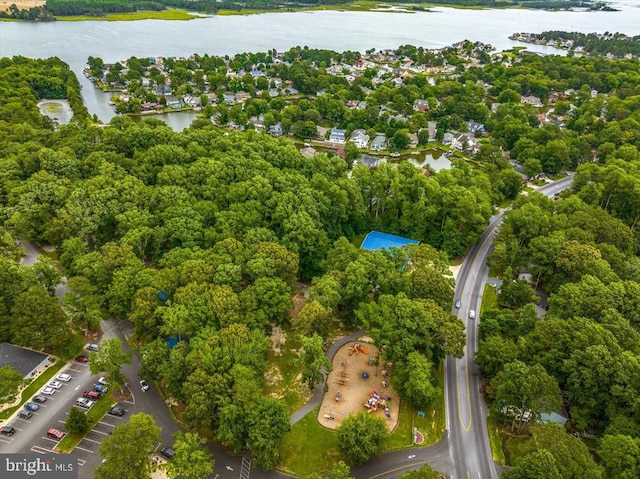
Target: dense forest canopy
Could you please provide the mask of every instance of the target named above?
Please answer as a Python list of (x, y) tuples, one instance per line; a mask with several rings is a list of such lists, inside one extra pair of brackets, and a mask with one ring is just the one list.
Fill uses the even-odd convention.
[[(597, 464), (579, 440), (554, 426), (535, 426), (511, 477), (537, 477), (530, 472), (544, 467), (544, 477), (580, 477), (574, 471), (590, 471), (590, 477), (614, 476), (621, 469), (615, 451), (622, 446), (634, 453), (640, 433), (640, 318), (640, 264), (638, 254), (640, 114), (638, 60), (520, 56), (512, 52), (472, 65), (446, 49), (438, 54), (405, 45), (394, 52), (421, 62), (458, 63), (451, 77), (442, 76), (433, 86), (416, 74), (398, 86), (384, 80), (377, 88), (329, 79), (327, 63), (356, 61), (357, 53), (291, 48), (283, 65), (269, 65), (267, 54), (245, 54), (225, 60), (208, 57), (175, 61), (172, 69), (196, 70), (227, 83), (226, 68), (241, 71), (259, 65), (313, 94), (320, 85), (328, 88), (317, 104), (320, 119), (352, 129), (369, 120), (372, 128), (386, 128), (391, 122), (345, 109), (345, 101), (365, 98), (375, 106), (393, 104), (412, 116), (402, 127), (417, 132), (430, 120), (439, 122), (441, 131), (477, 119), (485, 122), (488, 133), (473, 160), (455, 159), (450, 170), (424, 171), (407, 162), (368, 169), (326, 152), (305, 158), (286, 137), (274, 138), (258, 131), (228, 132), (203, 117), (179, 134), (153, 118), (138, 123), (121, 115), (102, 127), (91, 122), (80, 98), (78, 82), (61, 60), (0, 59), (0, 218), (5, 226), (0, 241), (0, 340), (72, 356), (81, 346), (83, 333), (99, 328), (99, 321), (110, 316), (130, 320), (142, 345), (144, 378), (163, 381), (172, 396), (184, 402), (184, 419), (191, 428), (210, 428), (221, 442), (236, 451), (248, 446), (260, 467), (273, 468), (279, 461), (278, 443), (289, 427), (288, 412), (282, 402), (263, 396), (270, 329), (280, 325), (302, 335), (309, 346), (328, 339), (334, 317), (348, 327), (365, 327), (397, 369), (391, 381), (404, 398), (416, 405), (428, 404), (439, 394), (431, 370), (446, 355), (462, 356), (465, 343), (464, 324), (450, 312), (454, 284), (448, 273), (449, 256), (461, 257), (480, 238), (498, 204), (514, 199), (500, 231), (490, 265), (505, 278), (498, 299), (503, 308), (482, 313), (477, 361), (485, 370), (491, 409), (501, 415), (506, 404), (536, 416), (565, 404), (573, 431), (601, 436)], [(571, 190), (554, 200), (533, 192), (521, 196), (522, 180), (507, 159), (520, 163), (527, 176), (576, 169)], [(53, 293), (62, 273), (50, 259), (42, 259), (33, 267), (20, 267), (19, 238), (53, 245), (70, 288), (60, 305)], [(375, 228), (421, 240), (422, 244), (404, 250), (366, 251), (356, 247), (354, 238)], [(67, 97), (75, 116), (69, 125), (57, 125), (39, 114), (39, 99)], [(296, 109), (264, 102), (265, 110), (294, 121), (315, 105), (310, 101)], [(309, 282), (309, 298), (296, 318), (291, 317), (293, 291), (298, 280)], [(546, 317), (539, 319), (531, 300), (536, 286), (549, 296)], [(432, 98), (433, 109), (411, 114), (414, 99)], [(540, 126), (540, 115), (556, 115), (559, 123)], [(525, 429), (521, 415), (512, 418), (515, 433)], [(540, 98), (541, 107), (521, 102), (529, 94)], [(182, 340), (171, 350), (164, 339), (172, 334)]]

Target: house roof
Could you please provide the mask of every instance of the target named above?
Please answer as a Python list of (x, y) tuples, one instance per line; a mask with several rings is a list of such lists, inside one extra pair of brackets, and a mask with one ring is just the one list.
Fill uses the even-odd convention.
[(8, 343), (0, 343), (0, 368), (9, 365), (26, 377), (32, 373), (34, 369), (38, 367), (42, 362), (48, 359), (48, 355), (43, 353), (38, 352), (27, 349)]
[(412, 244), (419, 244), (419, 241), (377, 231), (372, 231), (367, 234), (362, 243), (361, 248), (367, 250), (376, 250), (394, 248), (392, 247), (398, 248)]

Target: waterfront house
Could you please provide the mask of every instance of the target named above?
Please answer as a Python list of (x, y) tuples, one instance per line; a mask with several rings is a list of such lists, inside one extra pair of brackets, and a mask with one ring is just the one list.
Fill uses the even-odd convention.
[(371, 144), (371, 150), (376, 151), (381, 151), (385, 149), (386, 149), (386, 136), (382, 134), (377, 134)]
[(350, 135), (349, 141), (351, 141), (359, 148), (367, 148), (370, 138), (363, 129), (357, 129)]
[(329, 142), (337, 144), (343, 144), (347, 141), (346, 140), (345, 136), (346, 130), (342, 129), (338, 129), (334, 128), (333, 130), (332, 128), (329, 138)]

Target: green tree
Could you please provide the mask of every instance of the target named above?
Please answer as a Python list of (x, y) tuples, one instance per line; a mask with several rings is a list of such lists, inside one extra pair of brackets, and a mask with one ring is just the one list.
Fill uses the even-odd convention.
[(388, 433), (387, 427), (384, 420), (380, 417), (362, 412), (360, 412), (355, 415), (348, 416), (337, 429), (338, 439), (338, 446), (340, 450), (351, 464), (360, 464), (374, 456), (380, 451), (382, 444)]
[(269, 398), (263, 398), (255, 405), (249, 413), (247, 419), (247, 426), (248, 432), (247, 443), (255, 459), (256, 464), (266, 470), (272, 469), (277, 463), (279, 459), (279, 455), (278, 448), (284, 434), (289, 431), (290, 425), (290, 418), (282, 402)]
[(491, 381), (491, 386), (495, 393), (495, 399), (498, 404), (502, 404), (510, 410), (513, 418), (511, 430), (514, 430), (516, 423), (519, 424), (520, 431), (525, 423), (525, 413), (530, 413), (532, 420), (536, 420), (542, 412), (553, 412), (561, 405), (559, 386), (555, 379), (547, 374), (543, 367), (537, 364), (530, 367), (519, 360), (505, 365), (503, 370)]
[(40, 256), (33, 267), (38, 283), (47, 290), (50, 295), (54, 296), (56, 287), (60, 283), (62, 276), (61, 274), (50, 259), (46, 257)]
[(348, 465), (342, 461), (333, 464), (330, 472), (325, 476), (317, 473), (313, 473), (310, 477), (310, 479), (354, 479), (350, 474), (350, 469)]
[(598, 448), (597, 453), (605, 469), (606, 477), (620, 479), (633, 479), (640, 476), (640, 440), (626, 435), (605, 435), (602, 440)]
[(202, 479), (213, 473), (214, 467), (214, 461), (210, 453), (205, 446), (207, 440), (202, 438), (196, 433), (184, 433), (179, 431), (175, 433), (175, 441), (173, 447), (175, 454), (172, 460), (167, 462), (166, 467), (169, 472), (172, 476), (180, 477), (186, 479)]
[(149, 458), (149, 453), (159, 441), (161, 428), (156, 425), (152, 416), (144, 413), (139, 413), (131, 416), (129, 422), (115, 427), (111, 435), (104, 439), (100, 448), (100, 452), (103, 462), (95, 471), (94, 475), (95, 479), (137, 479), (150, 476), (151, 468), (151, 462)]
[(542, 478), (549, 479), (564, 479), (555, 464), (554, 458), (550, 452), (546, 450), (541, 450), (524, 457), (517, 462), (516, 467), (503, 473), (502, 477), (506, 479), (538, 479)]
[(332, 319), (331, 314), (331, 309), (326, 308), (318, 301), (313, 300), (307, 302), (299, 312), (297, 317), (292, 320), (292, 327), (299, 330), (303, 335), (308, 336), (318, 333), (323, 339), (327, 337)]
[(23, 379), (22, 374), (9, 365), (7, 365), (0, 368), (0, 400), (4, 403), (11, 403), (15, 398), (17, 392), (22, 383)]
[(326, 356), (323, 347), (323, 338), (315, 333), (310, 337), (303, 336), (301, 339), (303, 349), (296, 361), (296, 362), (303, 365), (302, 380), (310, 389), (314, 388), (316, 384), (321, 383), (325, 378), (325, 374), (328, 374), (332, 369), (332, 364)]
[(440, 476), (438, 472), (433, 469), (428, 463), (426, 463), (416, 470), (408, 471), (399, 476), (399, 479), (439, 479)]
[(66, 430), (71, 434), (82, 434), (86, 433), (89, 429), (89, 424), (88, 419), (85, 413), (78, 408), (72, 406), (69, 411), (65, 424)]
[(419, 408), (424, 408), (430, 405), (433, 400), (438, 396), (438, 388), (434, 386), (435, 380), (431, 372), (432, 364), (421, 353), (413, 351), (407, 357), (403, 372), (398, 376), (403, 379), (397, 381), (396, 387), (403, 392), (402, 396), (415, 406)]
[(112, 384), (117, 385), (122, 385), (126, 379), (121, 371), (123, 364), (132, 364), (132, 349), (123, 350), (123, 342), (118, 338), (111, 338), (103, 341), (98, 352), (92, 352), (90, 355), (90, 370), (92, 374), (97, 374), (101, 372), (107, 373)]

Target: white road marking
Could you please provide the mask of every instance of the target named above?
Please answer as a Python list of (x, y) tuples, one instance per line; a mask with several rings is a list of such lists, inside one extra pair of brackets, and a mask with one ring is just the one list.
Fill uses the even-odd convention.
[(83, 441), (87, 441), (97, 444), (102, 444), (100, 443), (102, 442), (98, 441), (85, 437), (83, 440)]
[(92, 453), (93, 455), (94, 451), (83, 448), (79, 446), (76, 446), (75, 450), (76, 449), (77, 449), (90, 453)]

